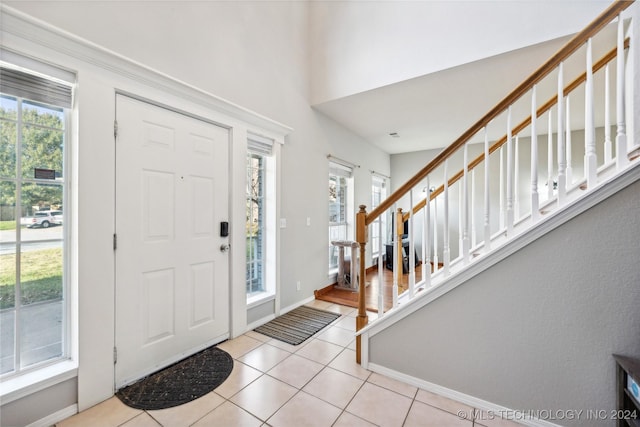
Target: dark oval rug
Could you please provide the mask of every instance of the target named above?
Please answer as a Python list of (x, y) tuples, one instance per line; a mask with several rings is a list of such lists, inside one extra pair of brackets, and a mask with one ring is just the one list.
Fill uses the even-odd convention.
[(220, 385), (230, 374), (233, 368), (233, 358), (226, 352), (216, 347), (210, 347), (172, 365), (118, 391), (116, 395), (122, 402), (131, 407), (144, 410), (153, 410), (164, 409), (180, 405), (196, 399), (210, 392)]

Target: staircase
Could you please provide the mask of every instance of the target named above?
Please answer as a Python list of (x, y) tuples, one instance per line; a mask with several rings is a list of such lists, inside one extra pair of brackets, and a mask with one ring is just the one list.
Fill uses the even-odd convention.
[[(487, 411), (509, 411), (517, 421), (530, 425), (612, 425), (615, 406), (613, 353), (640, 355), (640, 176), (638, 154), (640, 150), (640, 54), (637, 47), (640, 31), (640, 7), (632, 2), (616, 1), (468, 130), (370, 213), (362, 205), (356, 217), (356, 240), (360, 246), (360, 275), (356, 349), (357, 361), (365, 367)], [(368, 229), (379, 216), (392, 214), (396, 223), (393, 309), (383, 312), (383, 300), (378, 301), (380, 316), (369, 324), (365, 309), (365, 255)], [(414, 255), (417, 251), (423, 263), (430, 262), (433, 270), (416, 283)], [(397, 290), (403, 274), (408, 274), (409, 290), (399, 295)], [(409, 250), (404, 253), (402, 239), (405, 221), (409, 226)], [(398, 263), (408, 256), (408, 273)], [(383, 260), (379, 259), (379, 274), (383, 275)]]

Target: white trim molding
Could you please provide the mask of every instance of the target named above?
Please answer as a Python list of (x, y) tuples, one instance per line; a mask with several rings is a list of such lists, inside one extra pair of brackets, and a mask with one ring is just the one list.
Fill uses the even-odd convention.
[[(504, 419), (528, 426), (537, 427), (557, 427), (558, 425), (534, 416), (535, 412), (529, 413), (512, 409), (469, 395), (426, 381), (387, 368), (373, 363), (370, 363), (367, 369), (380, 374), (433, 393), (453, 400), (481, 411), (485, 413), (484, 416), (490, 419), (505, 415)], [(456, 414), (460, 419), (470, 419), (473, 415), (466, 410), (461, 408)], [(484, 419), (477, 419), (478, 423), (482, 423)]]

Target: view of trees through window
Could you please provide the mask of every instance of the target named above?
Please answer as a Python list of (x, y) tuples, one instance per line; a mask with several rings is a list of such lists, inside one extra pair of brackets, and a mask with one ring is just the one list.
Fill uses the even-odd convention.
[(264, 223), (265, 175), (265, 160), (263, 156), (255, 153), (250, 153), (247, 157), (247, 184), (246, 207), (246, 235), (247, 243), (246, 266), (246, 287), (247, 295), (251, 295), (256, 293), (265, 291), (264, 274)]
[(0, 99), (0, 361), (0, 374), (15, 372), (63, 354), (63, 316), (64, 280), (64, 161), (65, 113), (62, 108), (44, 105), (15, 97), (2, 95)]

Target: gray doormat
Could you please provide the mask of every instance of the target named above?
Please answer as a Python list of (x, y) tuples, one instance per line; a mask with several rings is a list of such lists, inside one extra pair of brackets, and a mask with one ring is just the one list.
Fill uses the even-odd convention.
[(322, 329), (342, 315), (306, 306), (301, 306), (259, 327), (254, 329), (254, 331), (293, 345), (298, 345)]
[(153, 410), (169, 408), (183, 404), (196, 399), (210, 392), (220, 385), (230, 374), (233, 368), (233, 359), (229, 354), (214, 346), (193, 355), (118, 391), (116, 395), (122, 402), (131, 407), (144, 410)]

